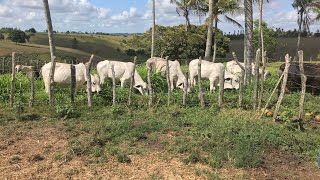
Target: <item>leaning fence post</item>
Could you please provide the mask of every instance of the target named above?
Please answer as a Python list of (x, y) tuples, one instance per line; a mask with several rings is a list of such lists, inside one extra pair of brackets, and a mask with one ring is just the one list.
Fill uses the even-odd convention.
[(151, 79), (152, 71), (152, 67), (150, 64), (148, 67), (148, 73), (147, 77), (148, 75), (147, 79), (148, 83), (149, 99), (149, 103), (148, 101), (149, 108), (151, 108), (153, 103), (153, 97), (152, 92), (153, 94), (152, 90)]
[(266, 65), (266, 54), (267, 53), (266, 51), (262, 53), (262, 65), (263, 63), (261, 73), (262, 74), (261, 77), (260, 82), (261, 80), (260, 89), (260, 94), (258, 102), (258, 106), (257, 111), (260, 111), (263, 97), (264, 93), (264, 80), (265, 82), (264, 78), (266, 77), (264, 77)]
[(220, 71), (219, 86), (219, 108), (221, 108), (223, 103), (224, 91), (224, 76), (225, 68), (224, 66), (221, 72)]
[(15, 72), (16, 74), (15, 67), (15, 52), (13, 52), (12, 55), (12, 75), (11, 80), (10, 95), (10, 107), (13, 107), (14, 101), (15, 81)]
[(183, 101), (183, 106), (186, 106), (187, 95), (188, 91), (187, 93), (188, 89), (188, 72), (186, 72), (184, 82), (184, 86)]
[(306, 91), (306, 82), (307, 78), (304, 72), (303, 59), (303, 51), (298, 51), (299, 59), (299, 64), (301, 79), (301, 95), (299, 103), (299, 129), (302, 130), (303, 130), (303, 124), (304, 110), (305, 95)]
[(199, 95), (200, 105), (202, 108), (205, 107), (204, 98), (202, 89), (201, 78), (201, 67), (202, 57), (199, 57), (198, 66), (198, 79)]
[(112, 106), (115, 106), (116, 104), (116, 84), (115, 75), (114, 66), (113, 63), (111, 67), (112, 75), (112, 85), (113, 95)]
[(282, 81), (282, 85), (280, 95), (277, 102), (276, 107), (274, 111), (273, 117), (273, 121), (276, 121), (278, 112), (279, 112), (280, 107), (285, 93), (285, 89), (287, 84), (288, 74), (289, 68), (291, 61), (291, 60), (288, 54), (285, 57), (286, 63), (284, 71), (284, 76)]
[(245, 72), (245, 68), (238, 60), (237, 56), (236, 56), (235, 52), (232, 52), (233, 57), (236, 62), (241, 69), (240, 83), (239, 86), (239, 108), (242, 108), (243, 106), (243, 94), (244, 82)]
[(74, 107), (75, 98), (75, 94), (76, 78), (76, 72), (75, 67), (73, 63), (73, 60), (70, 65), (71, 75), (70, 90), (70, 102), (72, 107)]
[(134, 83), (134, 78), (136, 66), (137, 56), (135, 56), (133, 62), (134, 65), (133, 70), (131, 76), (130, 86), (128, 100), (128, 105), (131, 106), (132, 102), (132, 94)]
[(169, 68), (170, 70), (168, 56), (166, 56), (166, 77), (168, 88), (168, 95), (167, 104), (169, 107), (170, 103), (171, 93), (171, 87), (170, 76), (170, 72)]
[(256, 52), (255, 62), (254, 73), (255, 73), (254, 76), (254, 85), (253, 102), (253, 109), (255, 110), (257, 109), (258, 97), (259, 80), (259, 62), (261, 55), (261, 51), (259, 48)]
[(34, 80), (34, 72), (35, 74), (34, 68), (30, 75), (31, 89), (31, 93), (29, 102), (29, 106), (30, 108), (34, 106), (35, 91)]
[(87, 84), (87, 88), (88, 102), (88, 106), (91, 107), (92, 105), (92, 98), (93, 100), (92, 92), (92, 88), (91, 77), (90, 73), (92, 61), (94, 57), (93, 53), (90, 58), (88, 63), (86, 65), (86, 72)]

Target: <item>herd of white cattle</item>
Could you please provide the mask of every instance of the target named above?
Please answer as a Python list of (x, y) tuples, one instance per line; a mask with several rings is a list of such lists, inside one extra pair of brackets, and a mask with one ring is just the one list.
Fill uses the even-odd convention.
[[(112, 71), (113, 66), (115, 79), (121, 82), (122, 89), (130, 81), (134, 70), (134, 82), (133, 87), (138, 90), (142, 94), (147, 94), (147, 84), (141, 77), (135, 68), (133, 62), (126, 62), (105, 60), (97, 63), (97, 75), (91, 75), (91, 84), (93, 93), (101, 91), (101, 85), (105, 83), (106, 78), (112, 79), (113, 74)], [(237, 62), (233, 60), (226, 63), (226, 66), (222, 63), (215, 63), (203, 60), (201, 62), (201, 79), (208, 79), (210, 83), (210, 92), (213, 92), (219, 84), (219, 80), (222, 73), (224, 70), (224, 89), (239, 89), (239, 82), (242, 71)], [(169, 67), (169, 75), (171, 86), (171, 91), (175, 88), (183, 89), (186, 85), (188, 91), (194, 86), (196, 85), (196, 81), (198, 74), (198, 67), (199, 59), (195, 59), (189, 62), (189, 79), (187, 82), (185, 74), (181, 71), (180, 63), (176, 60), (172, 61), (168, 61)], [(64, 63), (56, 63), (54, 78), (54, 82), (57, 84), (66, 86), (70, 85), (71, 79), (71, 65)], [(86, 84), (87, 80), (86, 73), (86, 66), (82, 62), (76, 65), (73, 65), (75, 69), (75, 73), (76, 89), (86, 89)], [(151, 67), (154, 72), (160, 74), (165, 77), (166, 73), (166, 59), (156, 57), (146, 60), (146, 68)], [(49, 74), (51, 66), (51, 63), (46, 63), (41, 69), (41, 73), (45, 86), (46, 93), (49, 93), (49, 87), (50, 79)], [(30, 66), (17, 65), (16, 70), (29, 74), (34, 71), (34, 67)], [(270, 76), (270, 72), (266, 71), (263, 75), (265, 79)], [(260, 77), (262, 71), (259, 69)], [(252, 64), (252, 68), (254, 69), (254, 64)]]

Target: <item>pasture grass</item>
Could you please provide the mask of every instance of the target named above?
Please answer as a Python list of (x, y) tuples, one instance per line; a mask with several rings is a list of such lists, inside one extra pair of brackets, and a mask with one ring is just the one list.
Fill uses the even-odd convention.
[[(133, 98), (133, 106), (127, 107), (128, 89), (117, 88), (117, 105), (112, 107), (112, 98), (111, 83), (107, 82), (104, 86), (102, 93), (94, 95), (94, 106), (89, 108), (85, 105), (87, 101), (85, 91), (77, 92), (75, 108), (70, 106), (69, 97), (69, 89), (60, 89), (56, 91), (56, 106), (53, 110), (48, 107), (48, 99), (44, 91), (43, 81), (36, 81), (36, 105), (33, 109), (27, 107), (29, 95), (29, 80), (26, 76), (19, 73), (15, 85), (17, 90), (15, 107), (12, 109), (8, 107), (9, 95), (9, 85), (10, 75), (0, 76), (0, 100), (1, 104), (0, 115), (0, 126), (9, 127), (21, 126), (25, 123), (43, 123), (45, 119), (49, 119), (53, 122), (58, 121), (63, 121), (62, 131), (67, 133), (70, 151), (63, 155), (59, 154), (56, 158), (63, 157), (67, 160), (77, 157), (89, 157), (88, 163), (105, 163), (109, 157), (115, 157), (120, 163), (131, 163), (130, 155), (145, 154), (154, 151), (165, 151), (171, 155), (179, 158), (185, 163), (201, 163), (214, 168), (219, 168), (230, 164), (235, 167), (258, 167), (262, 165), (265, 157), (272, 149), (295, 155), (314, 162), (318, 153), (320, 141), (320, 132), (318, 126), (312, 127), (306, 123), (304, 132), (299, 132), (290, 118), (298, 115), (299, 91), (285, 96), (281, 111), (288, 111), (288, 116), (281, 119), (279, 123), (273, 123), (270, 117), (263, 117), (261, 121), (255, 118), (257, 113), (251, 110), (252, 85), (245, 88), (245, 109), (238, 109), (238, 91), (225, 91), (225, 102), (222, 108), (218, 108), (218, 93), (208, 93), (208, 81), (204, 82), (206, 108), (199, 108), (198, 91), (196, 87), (189, 93), (186, 107), (182, 107), (182, 92), (176, 89), (172, 94), (172, 105), (167, 106), (166, 81), (158, 75), (153, 75), (152, 79), (156, 94), (153, 108), (148, 108), (148, 96), (143, 96), (134, 91)], [(320, 110), (319, 98), (306, 94), (305, 112), (316, 112)], [(266, 82), (266, 91), (264, 103), (269, 96), (277, 81), (276, 65), (272, 65), (268, 68), (272, 73), (272, 78)], [(147, 76), (144, 65), (138, 65), (138, 70), (143, 79)], [(208, 177), (218, 177), (218, 175), (208, 172)], [(270, 108), (271, 109), (277, 100), (274, 96)]]

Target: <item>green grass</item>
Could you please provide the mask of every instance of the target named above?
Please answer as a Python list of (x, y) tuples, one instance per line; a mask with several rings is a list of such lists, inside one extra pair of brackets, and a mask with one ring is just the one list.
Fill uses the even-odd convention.
[[(130, 155), (139, 155), (157, 150), (166, 152), (186, 163), (201, 163), (214, 168), (220, 168), (227, 164), (237, 167), (259, 167), (270, 150), (276, 150), (302, 157), (308, 161), (315, 161), (318, 153), (320, 141), (320, 128), (313, 128), (305, 124), (306, 131), (301, 133), (289, 119), (298, 114), (299, 92), (285, 96), (281, 111), (288, 111), (290, 116), (277, 123), (273, 123), (270, 117), (263, 117), (260, 121), (255, 118), (256, 113), (251, 110), (252, 85), (245, 89), (245, 107), (242, 111), (237, 108), (238, 91), (225, 91), (225, 102), (222, 108), (218, 109), (218, 92), (211, 94), (206, 92), (206, 108), (200, 108), (197, 96), (197, 88), (194, 88), (188, 96), (187, 107), (182, 107), (182, 91), (173, 91), (172, 104), (167, 107), (165, 80), (154, 74), (152, 79), (156, 85), (155, 106), (149, 110), (147, 103), (149, 98), (134, 92), (132, 108), (127, 106), (127, 98), (128, 90), (117, 87), (117, 106), (111, 107), (112, 94), (110, 82), (105, 85), (103, 91), (98, 95), (94, 95), (94, 107), (90, 108), (86, 107), (86, 92), (77, 92), (76, 105), (74, 109), (70, 107), (68, 89), (56, 91), (56, 106), (55, 111), (50, 111), (48, 107), (48, 100), (41, 81), (36, 82), (37, 92), (36, 107), (31, 109), (26, 107), (28, 102), (29, 92), (29, 83), (27, 77), (20, 74), (17, 77), (16, 89), (17, 88), (16, 104), (13, 109), (8, 108), (9, 90), (8, 92), (10, 75), (0, 76), (1, 99), (0, 120), (1, 128), (12, 129), (8, 127), (22, 126), (27, 122), (42, 124), (45, 121), (38, 117), (46, 117), (54, 122), (60, 119), (64, 119), (62, 129), (68, 136), (70, 151), (63, 156), (70, 160), (75, 157), (87, 157), (95, 163), (104, 162), (110, 157), (115, 157), (120, 163), (131, 163)], [(264, 101), (268, 98), (277, 80), (277, 68), (279, 64), (271, 64), (269, 68), (274, 76), (266, 82), (266, 93)], [(320, 97), (314, 97), (307, 93), (305, 108), (307, 112), (320, 110)], [(146, 68), (142, 65), (137, 68), (144, 79)], [(204, 82), (204, 89), (208, 92), (208, 82)], [(271, 108), (275, 103), (277, 98), (273, 98)], [(208, 172), (208, 177), (217, 175)]]

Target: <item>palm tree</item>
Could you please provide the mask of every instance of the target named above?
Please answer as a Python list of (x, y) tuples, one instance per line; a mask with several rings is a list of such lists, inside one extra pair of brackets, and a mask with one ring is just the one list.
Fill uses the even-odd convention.
[(153, 0), (152, 3), (152, 12), (153, 16), (152, 29), (152, 42), (151, 53), (151, 57), (154, 57), (155, 41), (155, 37), (154, 39), (155, 35), (155, 0)]
[(315, 21), (320, 20), (320, 13), (318, 13), (316, 18), (312, 20), (310, 16), (310, 13), (313, 12), (319, 12), (320, 6), (320, 2), (317, 0), (294, 0), (293, 5), (292, 3), (293, 8), (297, 10), (298, 14), (298, 19), (297, 21), (299, 29), (298, 28), (298, 33), (297, 52), (298, 52), (300, 48), (301, 39), (301, 35), (302, 31), (310, 31), (310, 27), (311, 23)]
[(48, 0), (43, 0), (45, 16), (46, 16), (47, 27), (48, 33), (49, 43), (51, 58), (51, 67), (49, 75), (50, 79), (49, 88), (49, 98), (50, 106), (53, 107), (54, 105), (53, 86), (54, 78), (55, 64), (55, 60), (56, 50), (53, 35), (53, 29), (52, 22), (51, 18), (49, 5)]
[(245, 26), (244, 45), (244, 53), (245, 73), (245, 81), (247, 84), (251, 82), (252, 67), (251, 65), (253, 57), (253, 6), (253, 1), (251, 0), (244, 0), (245, 16)]
[(212, 34), (213, 18), (213, 13), (214, 3), (216, 3), (216, 0), (209, 0), (209, 10), (208, 15), (209, 13), (208, 22), (208, 29), (206, 45), (205, 55), (205, 59), (209, 59), (210, 55), (211, 57), (212, 41)]
[[(211, 53), (212, 41), (212, 29), (213, 19), (215, 22), (214, 28), (215, 30), (215, 34), (218, 30), (218, 28), (219, 16), (223, 14), (225, 18), (227, 21), (237, 25), (238, 27), (242, 28), (241, 24), (236, 21), (229, 16), (227, 15), (229, 14), (231, 15), (240, 14), (244, 11), (243, 10), (240, 6), (239, 7), (238, 0), (209, 0), (209, 16), (207, 24), (208, 24), (208, 31), (206, 48), (206, 52), (205, 56), (206, 58), (210, 57)], [(214, 40), (213, 57), (212, 61), (215, 62), (217, 43), (216, 36), (214, 36)]]
[(215, 0), (216, 2), (214, 5), (213, 12), (215, 24), (214, 28), (215, 30), (214, 40), (213, 57), (212, 62), (215, 62), (217, 45), (216, 34), (216, 33), (218, 30), (219, 15), (221, 15), (223, 14), (227, 22), (230, 22), (236, 25), (240, 28), (242, 28), (242, 25), (228, 15), (229, 14), (231, 15), (240, 14), (244, 11), (243, 10), (239, 5), (238, 0)]
[(203, 0), (170, 0), (170, 3), (172, 3), (176, 4), (176, 11), (179, 16), (181, 15), (181, 11), (182, 12), (184, 17), (185, 17), (186, 21), (185, 26), (186, 31), (188, 31), (190, 29), (191, 25), (189, 15), (193, 12), (198, 15), (199, 15), (203, 14), (204, 10), (203, 9)]

